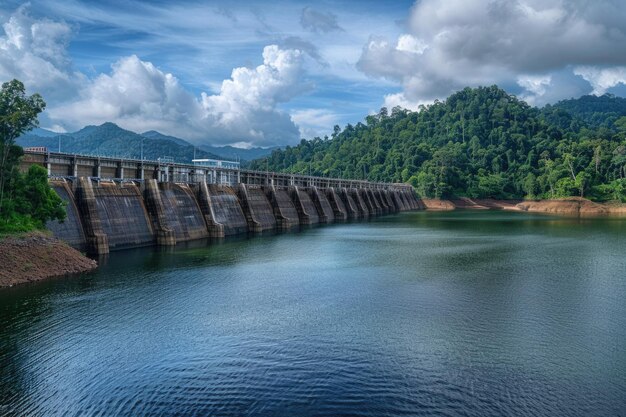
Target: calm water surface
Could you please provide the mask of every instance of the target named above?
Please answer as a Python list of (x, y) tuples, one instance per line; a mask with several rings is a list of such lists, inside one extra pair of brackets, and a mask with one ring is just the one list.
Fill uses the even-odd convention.
[(169, 250), (141, 249), (111, 254), (106, 263), (95, 273), (0, 291), (0, 416), (289, 416), (512, 415), (626, 416), (626, 220), (581, 220), (492, 212), (413, 213), (387, 217), (370, 222), (314, 228), (298, 233), (226, 241), (218, 244), (196, 243)]

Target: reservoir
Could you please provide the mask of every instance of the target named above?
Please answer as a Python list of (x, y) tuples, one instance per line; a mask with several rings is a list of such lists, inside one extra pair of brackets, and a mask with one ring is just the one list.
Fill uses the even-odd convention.
[(489, 211), (419, 212), (399, 213), (365, 222), (306, 228), (302, 231), (212, 242), (201, 240), (170, 248), (156, 247), (112, 252), (93, 273), (0, 290), (0, 416), (375, 416), (444, 415), (487, 416), (603, 416), (626, 415), (626, 219), (582, 219)]

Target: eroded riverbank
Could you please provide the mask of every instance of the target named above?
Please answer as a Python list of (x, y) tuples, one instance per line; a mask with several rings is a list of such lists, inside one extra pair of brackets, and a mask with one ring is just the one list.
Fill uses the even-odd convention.
[(622, 204), (606, 204), (594, 202), (587, 199), (576, 197), (568, 197), (568, 198), (545, 200), (512, 200), (478, 199), (463, 198), (453, 199), (424, 199), (422, 200), (426, 209), (436, 211), (448, 211), (458, 209), (483, 210), (501, 210), (514, 211), (581, 216), (626, 216), (626, 205)]
[(0, 238), (0, 287), (7, 287), (28, 282), (38, 281), (49, 278), (91, 271), (97, 267), (97, 262), (88, 258), (58, 239), (39, 233), (32, 233), (24, 235), (4, 237)]

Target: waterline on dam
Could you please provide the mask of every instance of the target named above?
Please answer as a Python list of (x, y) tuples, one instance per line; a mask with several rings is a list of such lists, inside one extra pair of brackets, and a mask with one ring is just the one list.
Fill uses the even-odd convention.
[(626, 338), (626, 283), (622, 277), (626, 266), (626, 222), (621, 219), (578, 219), (503, 212), (433, 212), (415, 211), (326, 227), (312, 226), (297, 232), (244, 236), (215, 241), (195, 240), (168, 247), (149, 247), (112, 252), (97, 272), (2, 290), (0, 298), (0, 415), (16, 416), (83, 415), (140, 416), (167, 415), (337, 416), (463, 415), (476, 416), (525, 415), (621, 415), (626, 409), (626, 356), (623, 349)]

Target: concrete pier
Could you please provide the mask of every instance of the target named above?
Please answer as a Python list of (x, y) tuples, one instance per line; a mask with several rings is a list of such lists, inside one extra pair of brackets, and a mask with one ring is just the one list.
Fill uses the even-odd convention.
[(360, 218), (366, 219), (370, 217), (370, 212), (367, 206), (360, 193), (360, 189), (350, 189), (349, 191), (358, 210), (360, 214)]
[(248, 225), (246, 217), (244, 213), (236, 192), (232, 187), (226, 185), (208, 184), (207, 186), (211, 198), (210, 202), (216, 222), (224, 226), (224, 235), (226, 236), (244, 233), (248, 232)]
[(389, 207), (388, 207), (386, 202), (383, 197), (380, 190), (372, 190), (373, 194), (376, 199), (376, 200), (380, 207), (383, 215), (389, 214), (390, 212)]
[(348, 189), (344, 188), (341, 191), (341, 197), (343, 200), (346, 210), (349, 219), (358, 219), (363, 217), (363, 213), (359, 209), (356, 203), (352, 197)]
[(93, 185), (91, 180), (87, 178), (79, 178), (76, 191), (77, 199), (77, 205), (80, 211), (86, 238), (86, 244), (88, 253), (95, 254), (104, 254), (109, 253), (108, 236), (104, 233), (98, 211), (96, 199), (93, 189)]
[(394, 202), (394, 204), (397, 208), (398, 211), (403, 211), (407, 210), (402, 199), (400, 198), (400, 194), (399, 192), (394, 190), (395, 191), (390, 192), (391, 197)]
[(326, 195), (328, 200), (332, 207), (336, 223), (348, 220), (348, 216), (346, 208), (338, 192), (333, 187), (329, 187), (326, 191)]
[(320, 223), (320, 217), (316, 208), (313, 202), (305, 190), (297, 186), (293, 186), (288, 190), (298, 213), (301, 225), (308, 225)]
[(379, 214), (377, 211), (376, 207), (371, 199), (367, 189), (359, 189), (358, 191), (358, 195), (360, 196), (364, 203), (369, 213), (370, 217), (375, 217)]
[(268, 230), (276, 228), (276, 219), (273, 213), (273, 209), (269, 201), (260, 186), (248, 186), (245, 184), (239, 184), (238, 191), (242, 207), (248, 223), (249, 231), (255, 233), (259, 233)]
[(287, 189), (271, 185), (266, 187), (266, 194), (274, 210), (274, 214), (276, 221), (276, 225), (279, 230), (287, 230), (299, 225), (300, 223), (298, 212), (291, 198), (290, 197)]
[(156, 244), (160, 245), (169, 246), (176, 244), (176, 238), (174, 230), (170, 226), (167, 219), (161, 196), (160, 189), (156, 180), (152, 179), (144, 182), (145, 188), (144, 192), (146, 204), (146, 206), (151, 216), (153, 227), (155, 231)]
[(332, 223), (335, 219), (334, 212), (325, 194), (316, 187), (311, 187), (309, 191), (311, 199), (315, 205), (315, 207), (319, 214), (320, 223)]
[(218, 220), (214, 208), (216, 204), (212, 202), (212, 197), (206, 182), (200, 182), (197, 187), (198, 188), (197, 192), (198, 202), (208, 230), (208, 237), (218, 238), (225, 237), (225, 225)]

